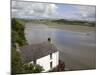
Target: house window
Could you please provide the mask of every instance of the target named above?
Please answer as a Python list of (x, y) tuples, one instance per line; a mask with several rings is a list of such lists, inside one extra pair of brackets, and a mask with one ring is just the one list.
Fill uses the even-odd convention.
[(50, 59), (52, 59), (52, 53), (50, 53)]
[(52, 60), (50, 63), (50, 67), (52, 70)]

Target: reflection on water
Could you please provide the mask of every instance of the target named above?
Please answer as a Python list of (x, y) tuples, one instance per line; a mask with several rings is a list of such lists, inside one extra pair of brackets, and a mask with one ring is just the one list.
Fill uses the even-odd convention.
[(52, 28), (47, 27), (49, 26), (43, 25), (39, 25), (39, 24), (37, 25), (27, 24), (25, 28), (25, 35), (27, 40), (29, 44), (39, 43), (42, 42), (47, 41), (47, 38), (50, 37), (51, 37), (52, 41), (54, 44), (55, 45), (56, 45), (60, 52), (60, 59), (64, 61), (65, 61), (66, 65), (66, 69), (72, 70), (85, 69), (94, 69), (96, 67), (95, 63), (96, 65), (95, 59), (96, 61), (96, 43), (95, 32), (88, 32), (88, 36), (87, 33), (75, 32), (73, 31), (63, 30)]

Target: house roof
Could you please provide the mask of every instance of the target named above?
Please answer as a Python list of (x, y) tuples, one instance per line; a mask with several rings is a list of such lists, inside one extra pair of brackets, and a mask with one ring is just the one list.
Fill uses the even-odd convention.
[(54, 53), (54, 52), (58, 51), (56, 47), (52, 44), (48, 42), (44, 42), (44, 43), (29, 45), (25, 46), (20, 48), (21, 55), (24, 62), (28, 62), (33, 61), (40, 58), (50, 54), (50, 53)]

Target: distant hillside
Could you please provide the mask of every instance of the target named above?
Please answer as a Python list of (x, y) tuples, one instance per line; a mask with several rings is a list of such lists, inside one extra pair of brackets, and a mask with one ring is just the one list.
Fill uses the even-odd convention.
[(80, 21), (76, 20), (72, 21), (70, 20), (60, 19), (58, 20), (57, 20), (52, 21), (58, 23), (62, 24), (66, 24), (77, 25), (81, 25), (92, 26), (92, 27), (96, 26), (96, 22), (90, 21), (92, 22), (88, 21)]
[(79, 25), (86, 26), (95, 27), (96, 26), (96, 22), (94, 21), (86, 21), (78, 20), (74, 20), (60, 19), (55, 19), (57, 20), (51, 19), (33, 19), (35, 20), (31, 19), (18, 19), (18, 20), (23, 22), (24, 23), (30, 22), (35, 23), (40, 23), (50, 25), (57, 25), (58, 24), (63, 25), (61, 24), (65, 25), (69, 24), (67, 25)]

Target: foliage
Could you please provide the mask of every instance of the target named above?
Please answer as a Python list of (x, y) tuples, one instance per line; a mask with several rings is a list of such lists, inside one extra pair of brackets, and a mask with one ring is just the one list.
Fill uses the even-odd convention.
[(12, 45), (12, 49), (11, 52), (12, 50), (11, 54), (12, 52), (11, 61), (12, 59), (11, 64), (11, 70), (12, 74), (16, 74), (29, 73), (38, 73), (44, 70), (43, 69), (41, 66), (37, 65), (29, 64), (31, 65), (27, 64), (25, 65), (22, 60), (21, 57), (20, 53), (17, 51), (16, 52), (16, 48), (15, 43), (18, 43), (20, 47), (21, 46), (22, 46), (26, 44), (27, 44), (26, 41), (24, 34), (24, 26), (22, 22), (14, 18), (13, 18), (11, 22), (11, 27), (12, 29), (11, 34), (12, 40), (11, 41)]
[(77, 25), (81, 25), (86, 26), (95, 27), (96, 23), (95, 22), (85, 21), (71, 20), (73, 21), (70, 20), (61, 19), (57, 20), (53, 20), (52, 22), (61, 23), (59, 24), (64, 24)]
[(12, 30), (11, 34), (12, 32), (11, 38), (12, 36), (12, 42), (11, 40), (13, 48), (15, 45), (16, 42), (17, 44), (18, 42), (19, 46), (23, 46), (23, 45), (27, 44), (26, 41), (24, 34), (24, 25), (19, 22), (19, 21), (14, 18), (13, 18), (11, 22), (12, 25), (11, 26)]
[[(18, 21), (14, 18), (12, 19), (12, 21), (11, 21), (11, 28), (12, 28), (12, 31), (11, 31), (11, 38), (12, 38), (11, 43), (12, 43), (12, 50), (11, 51), (12, 52), (12, 57), (11, 57), (12, 59), (11, 60), (13, 60), (11, 61), (11, 68), (13, 68), (11, 70), (12, 71), (12, 74), (21, 73), (23, 72), (23, 68), (22, 68), (23, 63), (22, 63), (21, 56), (20, 56), (20, 53), (16, 51), (16, 46), (15, 46), (15, 43), (18, 43), (19, 44), (19, 46), (21, 46), (24, 45), (26, 42), (25, 42), (26, 41), (24, 36), (24, 26)], [(24, 42), (23, 42), (24, 41)]]
[(84, 26), (95, 27), (96, 26), (96, 22), (95, 21), (91, 21), (79, 20), (75, 20), (61, 19), (33, 19), (35, 20), (29, 19), (19, 19), (24, 23), (28, 22), (31, 23), (37, 23), (35, 24), (39, 23), (37, 24), (41, 23), (40, 24), (53, 25), (64, 25), (62, 24), (66, 25), (68, 24), (71, 25), (79, 25)]
[(19, 52), (17, 52), (14, 48), (12, 51), (12, 58), (11, 67), (12, 69), (11, 70), (12, 74), (19, 74), (32, 73), (39, 73), (44, 70), (42, 66), (34, 64), (26, 64), (22, 63), (22, 60)]
[(12, 69), (11, 70), (12, 74), (15, 74), (22, 73), (23, 69), (22, 66), (22, 62), (20, 56), (20, 55), (14, 48), (12, 51), (12, 56), (11, 67)]
[(44, 70), (43, 67), (39, 66), (41, 65), (33, 64), (25, 64), (23, 65), (24, 71), (24, 73), (39, 73)]

